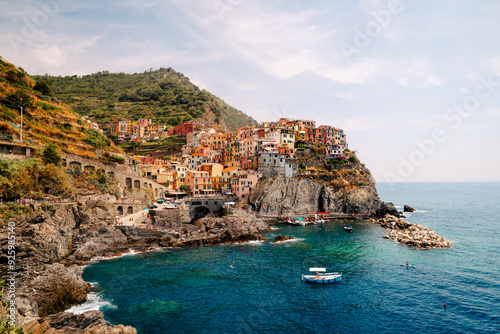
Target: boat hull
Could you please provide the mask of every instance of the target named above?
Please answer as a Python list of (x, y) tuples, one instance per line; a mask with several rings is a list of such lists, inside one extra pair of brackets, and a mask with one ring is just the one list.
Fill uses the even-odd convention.
[(320, 284), (324, 284), (337, 282), (341, 281), (341, 279), (342, 275), (321, 276), (318, 278), (314, 275), (303, 275), (303, 280), (308, 282)]

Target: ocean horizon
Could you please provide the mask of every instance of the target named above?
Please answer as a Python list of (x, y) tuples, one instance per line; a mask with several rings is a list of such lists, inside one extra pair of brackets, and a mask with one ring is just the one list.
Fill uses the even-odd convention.
[[(182, 249), (165, 249), (95, 262), (85, 268), (83, 278), (95, 285), (87, 303), (70, 309), (75, 312), (99, 308), (110, 323), (131, 325), (141, 333), (317, 333), (321, 332), (336, 333), (409, 332), (432, 333), (498, 333), (500, 320), (500, 249), (498, 228), (500, 214), (496, 209), (500, 203), (500, 182), (412, 182), (391, 184), (380, 182), (377, 187), (381, 200), (394, 203), (400, 211), (407, 204), (418, 211), (405, 214), (408, 222), (431, 228), (451, 242), (454, 247), (447, 249), (414, 249), (383, 237), (387, 232), (377, 224), (366, 221), (349, 221), (355, 231), (347, 234), (343, 229), (344, 221), (333, 220), (324, 225), (302, 226), (279, 225), (265, 235), (270, 239), (279, 234), (293, 236), (295, 240), (282, 243), (261, 242)], [(301, 281), (301, 275), (318, 266), (343, 273), (342, 282), (326, 285), (317, 285)], [(408, 261), (414, 268), (400, 266)]]

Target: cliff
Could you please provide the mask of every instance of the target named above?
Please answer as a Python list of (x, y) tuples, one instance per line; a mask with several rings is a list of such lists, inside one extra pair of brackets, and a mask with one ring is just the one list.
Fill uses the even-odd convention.
[(262, 178), (253, 189), (246, 202), (258, 213), (267, 214), (309, 214), (313, 212), (334, 212), (350, 214), (361, 214), (374, 213), (384, 205), (380, 200), (375, 185), (375, 181), (365, 166), (356, 161), (356, 162), (339, 165), (330, 165), (317, 168), (308, 168), (302, 171), (298, 178), (286, 178), (280, 175), (270, 178)]
[[(158, 247), (185, 246), (194, 246), (263, 239), (257, 233), (268, 227), (252, 214), (239, 209), (224, 219), (220, 218), (207, 219), (199, 224), (179, 224), (175, 226), (176, 233), (167, 233), (145, 228), (135, 228), (131, 226), (113, 226), (114, 215), (107, 203), (100, 201), (87, 201), (86, 203), (72, 204), (34, 205), (29, 206), (26, 215), (10, 221), (15, 238), (15, 269), (17, 273), (15, 282), (16, 326), (23, 326), (25, 330), (40, 333), (52, 332), (53, 333), (136, 333), (132, 327), (114, 326), (105, 321), (101, 312), (91, 311), (76, 315), (63, 311), (74, 305), (83, 303), (91, 287), (82, 278), (83, 268), (79, 266), (97, 257), (109, 256), (128, 252), (132, 250), (143, 251)], [(9, 242), (8, 236), (9, 224), (0, 224), (0, 278), (6, 279), (10, 278), (7, 253)]]

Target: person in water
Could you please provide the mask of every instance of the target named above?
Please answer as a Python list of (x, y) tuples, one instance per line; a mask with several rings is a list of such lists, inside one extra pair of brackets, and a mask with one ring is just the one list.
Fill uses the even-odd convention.
[(406, 262), (406, 266), (409, 266), (409, 264), (410, 263)]

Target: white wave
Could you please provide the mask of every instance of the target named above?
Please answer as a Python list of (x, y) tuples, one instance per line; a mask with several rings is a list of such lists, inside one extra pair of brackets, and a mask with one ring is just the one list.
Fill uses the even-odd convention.
[(70, 312), (76, 314), (81, 314), (85, 312), (94, 310), (99, 311), (103, 307), (112, 308), (116, 308), (116, 306), (109, 302), (104, 300), (101, 293), (90, 292), (87, 296), (87, 300), (84, 304), (73, 306), (65, 312)]
[(92, 263), (104, 260), (109, 260), (119, 258), (126, 256), (129, 256), (136, 255), (141, 253), (143, 253), (132, 249), (129, 249), (129, 252), (120, 254), (121, 255), (107, 256), (98, 256), (94, 258), (90, 261)]
[(425, 213), (429, 211), (425, 210), (416, 209), (415, 212), (418, 212)]
[(271, 226), (270, 226), (270, 230), (279, 230), (282, 229), (277, 227)]
[(291, 239), (275, 242), (272, 243), (276, 244), (282, 243), (297, 242), (303, 241), (306, 239), (304, 238), (293, 238), (295, 239)]
[(234, 243), (234, 245), (262, 245), (266, 242), (263, 240), (251, 240), (253, 241), (241, 242), (242, 243), (238, 242)]

